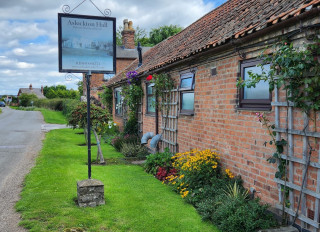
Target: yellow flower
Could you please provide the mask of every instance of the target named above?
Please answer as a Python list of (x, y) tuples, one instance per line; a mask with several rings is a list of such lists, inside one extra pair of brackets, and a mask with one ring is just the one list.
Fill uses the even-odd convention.
[(225, 171), (227, 175), (230, 179), (234, 178), (234, 176), (232, 172), (228, 169), (225, 169)]
[(188, 195), (189, 191), (184, 191), (181, 195), (182, 198), (184, 198)]

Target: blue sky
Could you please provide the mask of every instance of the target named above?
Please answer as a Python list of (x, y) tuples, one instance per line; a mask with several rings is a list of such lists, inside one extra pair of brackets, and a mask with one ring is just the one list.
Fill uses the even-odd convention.
[[(17, 95), (19, 88), (26, 88), (31, 84), (36, 88), (47, 85), (49, 86), (61, 84), (65, 85), (69, 88), (77, 88), (76, 83), (81, 79), (81, 75), (77, 74), (71, 81), (66, 77), (66, 73), (58, 73), (58, 51), (57, 14), (62, 12), (62, 5), (69, 5), (72, 9), (79, 4), (82, 0), (56, 0), (50, 1), (28, 0), (12, 0), (8, 1), (0, 0), (0, 7), (0, 95), (9, 94)], [(123, 19), (128, 19), (133, 22), (133, 27), (138, 26), (148, 31), (152, 28), (171, 24), (186, 27), (216, 7), (224, 3), (226, 0), (127, 0), (92, 0), (102, 11), (108, 7), (112, 12), (112, 17), (115, 17), (117, 21), (117, 26), (122, 25)], [(88, 0), (74, 11), (73, 14), (101, 15)]]

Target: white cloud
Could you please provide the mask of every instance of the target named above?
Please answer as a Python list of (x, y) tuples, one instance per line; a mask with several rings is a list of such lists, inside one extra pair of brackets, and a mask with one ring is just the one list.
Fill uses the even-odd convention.
[(21, 48), (15, 48), (14, 50), (13, 48), (13, 53), (18, 56), (27, 56), (27, 54), (25, 50)]
[(28, 63), (24, 62), (17, 62), (16, 64), (18, 68), (24, 69), (31, 68), (35, 67), (35, 64)]
[(15, 70), (5, 69), (7, 70), (2, 70), (0, 71), (0, 75), (4, 74), (2, 75), (6, 76), (22, 76), (23, 74), (23, 73), (16, 70)]
[(35, 64), (24, 62), (20, 62), (17, 60), (9, 59), (8, 57), (2, 56), (0, 58), (0, 67), (9, 68), (7, 67), (22, 69), (32, 68), (35, 67)]
[(14, 22), (6, 21), (2, 21), (4, 22), (0, 22), (0, 30), (2, 33), (0, 39), (0, 45), (5, 46), (9, 43), (11, 47), (16, 46), (17, 44), (17, 40), (20, 41), (28, 40), (37, 38), (37, 37), (42, 35), (46, 35), (46, 31), (38, 27), (38, 23), (30, 22), (24, 22), (12, 21)]

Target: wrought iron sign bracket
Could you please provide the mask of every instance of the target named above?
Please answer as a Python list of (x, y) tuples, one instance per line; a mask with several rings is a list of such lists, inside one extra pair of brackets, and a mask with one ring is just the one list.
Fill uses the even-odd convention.
[(71, 13), (85, 2), (88, 1), (90, 1), (95, 8), (105, 17), (107, 17), (111, 16), (111, 12), (112, 13), (110, 9), (106, 9), (102, 12), (92, 0), (84, 0), (77, 5), (77, 6), (72, 9), (71, 9), (69, 5), (63, 5), (62, 7), (62, 11), (67, 14), (71, 14)]

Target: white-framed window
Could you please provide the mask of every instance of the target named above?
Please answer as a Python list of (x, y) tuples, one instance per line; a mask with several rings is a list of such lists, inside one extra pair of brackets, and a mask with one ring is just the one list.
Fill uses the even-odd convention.
[(121, 88), (115, 88), (114, 91), (115, 107), (115, 114), (118, 115), (122, 116), (123, 110), (122, 104), (123, 102), (123, 98), (121, 94), (122, 90)]
[(180, 78), (179, 90), (180, 92), (180, 113), (183, 114), (190, 114), (190, 115), (194, 114), (194, 97), (195, 77), (195, 71), (191, 71), (193, 72), (187, 72), (181, 73)]

